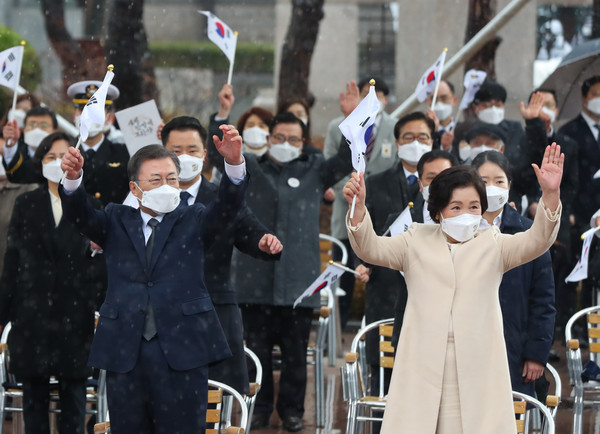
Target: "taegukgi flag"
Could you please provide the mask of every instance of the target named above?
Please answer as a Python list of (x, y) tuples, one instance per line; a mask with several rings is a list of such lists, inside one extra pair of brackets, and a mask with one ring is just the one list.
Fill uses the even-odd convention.
[(600, 229), (599, 227), (595, 227), (590, 229), (582, 234), (583, 241), (582, 250), (580, 258), (578, 262), (572, 271), (565, 280), (565, 282), (576, 282), (587, 279), (588, 275), (589, 249), (590, 250), (591, 243), (595, 234)]
[(368, 94), (338, 127), (346, 139), (351, 150), (353, 168), (359, 173), (364, 172), (366, 166), (365, 159), (366, 149), (375, 120), (379, 112), (380, 107), (380, 103), (377, 97), (373, 80)]
[(465, 89), (463, 97), (461, 101), (460, 108), (462, 110), (467, 109), (468, 107), (474, 99), (476, 94), (486, 78), (487, 74), (485, 71), (481, 71), (473, 69), (470, 69), (465, 75), (463, 84)]
[(18, 85), (21, 72), (21, 68), (24, 50), (24, 45), (19, 45), (0, 52), (0, 85), (7, 87), (14, 90)]
[(89, 130), (93, 123), (103, 125), (105, 122), (105, 105), (108, 88), (115, 74), (110, 70), (108, 70), (102, 84), (91, 97), (83, 109), (80, 118), (80, 138), (83, 143), (88, 139)]
[(295, 301), (293, 307), (295, 308), (303, 299), (312, 295), (320, 291), (335, 282), (346, 270), (334, 265), (329, 265), (323, 272)]
[(226, 23), (225, 23), (209, 11), (197, 11), (201, 14), (207, 16), (207, 35), (210, 40), (219, 47), (231, 62), (234, 62), (237, 40), (237, 36)]
[(389, 231), (392, 237), (393, 236), (407, 231), (411, 224), (413, 223), (412, 218), (410, 211), (411, 206), (407, 206), (402, 212), (390, 226)]
[(419, 81), (415, 90), (416, 95), (418, 100), (422, 103), (427, 97), (430, 93), (434, 91), (436, 83), (441, 77), (446, 55), (447, 50), (444, 50), (434, 64), (426, 70)]

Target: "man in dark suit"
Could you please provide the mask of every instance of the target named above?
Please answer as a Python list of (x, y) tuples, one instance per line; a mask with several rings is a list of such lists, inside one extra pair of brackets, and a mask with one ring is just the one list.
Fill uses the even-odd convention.
[[(243, 339), (243, 326), (241, 312), (238, 306), (236, 293), (230, 277), (230, 269), (233, 247), (253, 257), (266, 260), (278, 259), (282, 246), (278, 239), (260, 222), (245, 204), (236, 217), (224, 232), (217, 234), (214, 244), (206, 251), (205, 264), (205, 282), (232, 353), (232, 357), (209, 365), (209, 378), (230, 385), (243, 394), (249, 392), (249, 383)], [(173, 119), (164, 126), (161, 136), (164, 146), (178, 156), (182, 168), (179, 176), (182, 202), (184, 206), (200, 203), (206, 206), (217, 198), (218, 186), (208, 181), (201, 173), (206, 152), (207, 131), (195, 117), (183, 116)]]
[(65, 216), (77, 225), (80, 231), (103, 247), (107, 264), (109, 283), (89, 359), (90, 365), (107, 370), (107, 390), (112, 432), (118, 434), (141, 433), (195, 433), (204, 431), (207, 400), (207, 365), (232, 355), (204, 283), (204, 252), (235, 216), (242, 205), (247, 181), (245, 163), (241, 153), (241, 138), (234, 126), (223, 126), (224, 140), (216, 140), (217, 147), (225, 158), (227, 176), (223, 176), (217, 199), (206, 207), (200, 204), (179, 207), (179, 159), (161, 145), (151, 145), (140, 149), (128, 163), (129, 189), (140, 202), (140, 210), (124, 205), (111, 204), (103, 211), (94, 210), (84, 197), (85, 191), (81, 185), (83, 158), (79, 151), (71, 149), (62, 162), (62, 169), (67, 171), (67, 179), (60, 192)]
[(582, 110), (579, 116), (564, 125), (559, 129), (559, 133), (572, 140), (578, 145), (578, 155), (579, 187), (573, 207), (575, 218), (575, 225), (582, 233), (589, 224), (590, 218), (600, 206), (600, 174), (597, 174), (600, 169), (600, 76), (593, 76), (584, 81), (581, 89), (582, 95)]

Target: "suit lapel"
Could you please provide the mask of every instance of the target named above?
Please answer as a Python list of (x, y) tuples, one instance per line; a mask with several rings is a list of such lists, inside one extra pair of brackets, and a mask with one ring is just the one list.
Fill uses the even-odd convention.
[(208, 185), (209, 181), (202, 176), (202, 180), (199, 187), (198, 193), (195, 200), (195, 203), (200, 203), (206, 205), (213, 200), (215, 195)]
[(143, 268), (146, 269), (147, 264), (146, 263), (145, 240), (142, 227), (143, 223), (139, 210), (132, 209), (131, 212), (126, 215), (122, 218), (125, 229), (131, 240)]
[[(163, 219), (157, 227), (154, 240), (154, 246), (152, 250), (152, 256), (150, 265), (148, 269), (151, 272), (154, 267), (161, 252), (164, 248), (173, 227), (181, 214), (186, 208), (178, 208), (174, 211), (166, 214)], [(144, 250), (144, 256), (145, 254), (145, 248)]]

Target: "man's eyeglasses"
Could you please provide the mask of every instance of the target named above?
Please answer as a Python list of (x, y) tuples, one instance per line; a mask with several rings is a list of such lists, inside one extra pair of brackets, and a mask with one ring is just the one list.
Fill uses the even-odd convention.
[(302, 138), (300, 138), (296, 136), (287, 137), (281, 134), (271, 135), (271, 143), (274, 144), (281, 144), (287, 141), (287, 142), (291, 144), (291, 145), (298, 146), (302, 143)]

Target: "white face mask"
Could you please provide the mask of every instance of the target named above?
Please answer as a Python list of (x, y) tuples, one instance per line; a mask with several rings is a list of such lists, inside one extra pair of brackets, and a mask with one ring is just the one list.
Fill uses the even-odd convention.
[(467, 213), (449, 218), (445, 218), (441, 215), (441, 227), (444, 233), (445, 233), (450, 237), (459, 242), (464, 242), (472, 239), (479, 228), (479, 225), (481, 220), (481, 216)]
[(495, 106), (479, 111), (478, 118), (483, 122), (497, 125), (504, 120), (505, 111), (504, 108), (500, 108)]
[[(95, 137), (101, 133), (105, 133), (110, 132), (111, 124), (106, 124), (102, 125), (97, 123), (92, 123), (88, 131), (88, 137)], [(77, 114), (74, 118), (75, 127), (79, 130), (80, 126), (80, 120), (81, 116)]]
[(430, 185), (423, 187), (422, 195), (425, 201), (427, 202), (429, 198), (429, 189)]
[(451, 104), (447, 104), (437, 101), (433, 109), (437, 118), (441, 121), (448, 119), (451, 116), (453, 108)]
[(198, 157), (191, 156), (186, 154), (178, 155), (179, 162), (180, 160), (181, 170), (179, 174), (179, 180), (185, 182), (190, 181), (196, 177), (201, 171), (203, 166), (203, 159)]
[(459, 155), (462, 161), (470, 161), (474, 160), (476, 156), (483, 152), (490, 151), (494, 151), (499, 152), (499, 150), (495, 148), (489, 147), (485, 145), (473, 148), (469, 145), (459, 149)]
[(600, 115), (600, 97), (595, 97), (597, 98), (590, 99), (587, 104), (587, 107), (589, 111), (596, 115)]
[(53, 161), (46, 163), (42, 165), (42, 174), (47, 180), (57, 184), (60, 183), (61, 178), (62, 180), (63, 172), (61, 166), (62, 159), (58, 158)]
[(29, 131), (24, 132), (24, 140), (27, 145), (32, 148), (37, 148), (43, 139), (50, 134), (46, 131), (39, 128), (34, 129)]
[(556, 117), (556, 111), (543, 106), (541, 109), (541, 111), (550, 117), (550, 122), (552, 123), (555, 121)]
[(509, 194), (509, 190), (496, 186), (486, 186), (486, 193), (487, 197), (488, 205), (487, 211), (492, 212), (498, 211), (500, 209), (507, 203)]
[(17, 109), (13, 110), (12, 107), (9, 111), (8, 118), (10, 120), (16, 120), (17, 122), (17, 126), (20, 128), (24, 128), (24, 121), (26, 116), (26, 112), (21, 109)]
[(136, 184), (137, 188), (142, 192), (142, 200), (138, 199), (142, 206), (150, 209), (158, 214), (165, 214), (171, 212), (176, 209), (180, 202), (180, 194), (179, 190), (166, 184), (154, 189), (146, 191), (144, 191)]
[(271, 144), (269, 150), (269, 154), (277, 161), (281, 163), (287, 163), (296, 159), (301, 155), (301, 149), (292, 145), (287, 142), (282, 143), (284, 144)]
[(269, 134), (269, 132), (257, 126), (243, 130), (242, 135), (243, 141), (246, 146), (251, 149), (257, 149), (264, 148), (267, 144), (267, 137)]
[(399, 145), (397, 153), (399, 158), (403, 160), (412, 165), (416, 165), (421, 157), (433, 148), (429, 145), (423, 144), (415, 140), (409, 144)]

